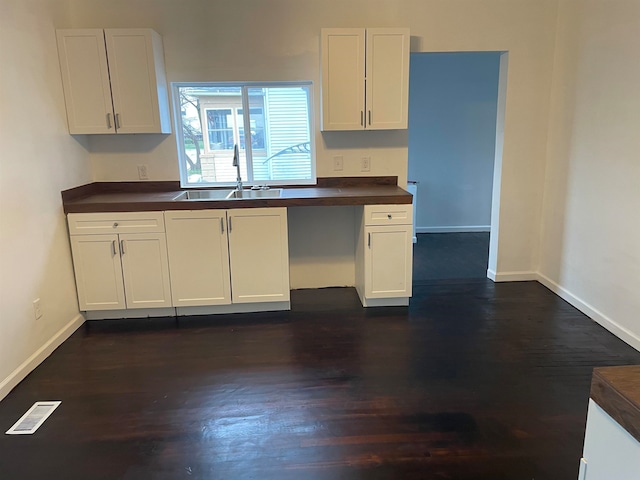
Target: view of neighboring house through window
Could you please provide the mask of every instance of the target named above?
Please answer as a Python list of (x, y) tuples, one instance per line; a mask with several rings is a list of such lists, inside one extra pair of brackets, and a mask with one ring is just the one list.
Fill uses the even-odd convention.
[(238, 84), (234, 83), (180, 83), (174, 84), (174, 103), (180, 110), (177, 129), (178, 152), (180, 161), (181, 182), (183, 186), (229, 185), (235, 183), (238, 170), (232, 165), (234, 145), (239, 145), (242, 181), (247, 185), (265, 185), (315, 183), (315, 160), (312, 141), (311, 108), (311, 82), (301, 83)]

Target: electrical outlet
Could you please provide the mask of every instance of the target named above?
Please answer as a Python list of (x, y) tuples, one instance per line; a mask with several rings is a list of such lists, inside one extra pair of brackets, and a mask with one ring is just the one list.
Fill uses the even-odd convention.
[(334, 156), (333, 159), (333, 167), (334, 171), (342, 171), (343, 169), (343, 156), (339, 155), (341, 156)]
[(40, 299), (39, 298), (33, 301), (33, 303), (34, 315), (36, 320), (40, 319), (43, 315), (41, 303)]
[(137, 166), (139, 179), (142, 180), (148, 180), (148, 167), (145, 163), (145, 165), (139, 165)]
[(364, 172), (368, 172), (370, 171), (371, 163), (371, 157), (367, 156), (363, 157), (361, 157), (361, 171)]

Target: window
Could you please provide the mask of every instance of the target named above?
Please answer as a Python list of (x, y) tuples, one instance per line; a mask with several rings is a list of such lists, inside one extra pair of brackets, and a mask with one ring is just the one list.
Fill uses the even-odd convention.
[(232, 165), (234, 145), (238, 144), (240, 151), (240, 167), (243, 184), (250, 185), (308, 184), (315, 183), (315, 160), (312, 136), (311, 82), (299, 83), (240, 84), (236, 83), (173, 83), (174, 104), (179, 110), (176, 128), (182, 187), (235, 185), (238, 170)]

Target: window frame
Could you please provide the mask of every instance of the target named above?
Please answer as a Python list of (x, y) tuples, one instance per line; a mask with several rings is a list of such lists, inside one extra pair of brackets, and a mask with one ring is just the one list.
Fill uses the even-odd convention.
[[(251, 131), (250, 124), (250, 114), (244, 116), (244, 112), (250, 112), (251, 107), (250, 103), (249, 90), (253, 88), (294, 87), (306, 88), (307, 94), (307, 103), (311, 168), (311, 179), (271, 180), (267, 181), (263, 180), (243, 179), (244, 186), (254, 186), (261, 185), (276, 186), (299, 185), (317, 185), (317, 176), (315, 138), (314, 85), (312, 81), (244, 82), (230, 82), (216, 81), (214, 82), (171, 82), (174, 121), (176, 136), (176, 144), (180, 175), (180, 182), (181, 188), (190, 189), (188, 188), (236, 187), (236, 181), (188, 183), (187, 162), (185, 158), (185, 141), (183, 131), (179, 88), (184, 87), (204, 88), (209, 87), (239, 87), (241, 91), (241, 104), (238, 108), (243, 110), (243, 123), (245, 134), (245, 160), (247, 171), (247, 177), (253, 174), (252, 142), (246, 140), (246, 132)], [(261, 107), (265, 118), (265, 133), (269, 128), (264, 103)], [(202, 131), (203, 147), (208, 140), (205, 135), (205, 131)]]

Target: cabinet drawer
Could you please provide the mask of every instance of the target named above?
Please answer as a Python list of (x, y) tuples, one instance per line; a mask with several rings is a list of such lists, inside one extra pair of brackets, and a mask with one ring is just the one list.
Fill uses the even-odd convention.
[(365, 225), (377, 225), (412, 224), (412, 204), (399, 204), (397, 205), (364, 205), (364, 221)]
[(165, 230), (163, 212), (118, 212), (116, 213), (76, 213), (68, 215), (68, 219), (69, 231), (71, 235), (80, 235), (114, 233), (163, 233)]

